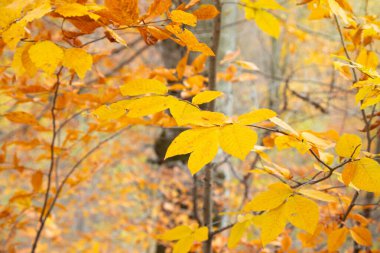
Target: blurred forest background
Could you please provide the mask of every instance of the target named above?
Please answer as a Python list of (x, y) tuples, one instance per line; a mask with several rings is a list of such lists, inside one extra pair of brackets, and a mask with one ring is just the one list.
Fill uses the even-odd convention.
[[(186, 166), (186, 156), (163, 161), (164, 155), (169, 144), (182, 129), (165, 129), (161, 127), (171, 121), (161, 112), (148, 119), (133, 119), (126, 117), (104, 120), (93, 112), (101, 106), (120, 100), (119, 86), (136, 78), (155, 78), (167, 84), (171, 95), (189, 99), (207, 86), (209, 62), (209, 56), (198, 52), (189, 52), (186, 67), (179, 67), (179, 63), (187, 54), (186, 48), (170, 40), (157, 40), (148, 33), (134, 29), (115, 30), (127, 46), (115, 42), (115, 36), (106, 36), (103, 29), (79, 26), (80, 20), (64, 20), (56, 12), (28, 23), (28, 38), (33, 41), (51, 40), (64, 47), (68, 45), (85, 45), (86, 51), (93, 56), (93, 67), (83, 78), (78, 78), (73, 72), (63, 71), (60, 78), (62, 83), (55, 104), (56, 130), (51, 188), (54, 194), (65, 179), (65, 185), (50, 217), (47, 221), (38, 246), (38, 252), (142, 252), (153, 253), (170, 252), (170, 243), (159, 241), (156, 236), (171, 228), (183, 224), (189, 224), (195, 220), (195, 208), (202, 210), (204, 170), (192, 176)], [(352, 70), (334, 64), (334, 55), (345, 55), (334, 18), (313, 18), (313, 5), (320, 1), (284, 0), (278, 2), (285, 9), (271, 11), (280, 23), (280, 32), (277, 39), (260, 29), (253, 20), (247, 18), (246, 2), (223, 0), (222, 5), (219, 47), (216, 53), (217, 88), (225, 94), (216, 101), (216, 110), (230, 116), (244, 113), (256, 108), (268, 108), (277, 112), (278, 116), (298, 131), (309, 130), (333, 136), (349, 133), (356, 133), (364, 137), (360, 107), (355, 101), (356, 90), (352, 88)], [(28, 252), (35, 237), (36, 229), (44, 200), (51, 158), (52, 101), (56, 76), (38, 72), (33, 75), (23, 73), (12, 61), (14, 52), (1, 41), (0, 88), (0, 239), (0, 252)], [(273, 173), (267, 173), (261, 157), (252, 151), (244, 161), (221, 154), (217, 158), (224, 163), (216, 170), (213, 184), (214, 224), (216, 229), (236, 221), (236, 212), (258, 192), (265, 190), (268, 184), (278, 181)], [(280, 239), (268, 248), (262, 250), (257, 231), (252, 230), (236, 249), (227, 249), (228, 231), (218, 234), (213, 241), (214, 252), (276, 252), (322, 252), (326, 246), (326, 235), (321, 232), (312, 235), (299, 231), (295, 233), (288, 227)], [(315, 166), (309, 156), (301, 155), (294, 149), (279, 151), (275, 148), (266, 152), (274, 168), (292, 175), (296, 179), (310, 176)], [(375, 0), (347, 1), (355, 15), (375, 20), (380, 14), (379, 2)], [(187, 27), (199, 40), (212, 48), (215, 18), (199, 21), (196, 27)], [(12, 15), (9, 9), (22, 5), (32, 7), (39, 1), (13, 1), (5, 0), (0, 3), (2, 15)], [(260, 129), (258, 145), (273, 146), (273, 133)], [(341, 204), (336, 203), (328, 209), (323, 209), (324, 217), (341, 212)], [(138, 0), (139, 13), (146, 13), (153, 1)], [(375, 249), (380, 245), (377, 236), (379, 227), (377, 223), (372, 229)], [(327, 188), (338, 184), (331, 179), (319, 184), (318, 189)], [(370, 152), (380, 153), (380, 142), (376, 138)], [(202, 4), (214, 4), (214, 1), (201, 1), (188, 10), (193, 12)], [(329, 193), (346, 198), (341, 188), (335, 188)], [(173, 0), (170, 11), (188, 1)], [(371, 46), (371, 52), (379, 54), (379, 43), (375, 41)], [(103, 5), (103, 1), (81, 1), (72, 2)], [(374, 209), (371, 220), (379, 220), (380, 212)], [(20, 118), (9, 113), (22, 111), (28, 113)], [(341, 24), (345, 37), (351, 32)], [(193, 246), (194, 252), (200, 252), (201, 244)], [(179, 78), (175, 72), (182, 68), (183, 77)], [(19, 42), (28, 47), (27, 39)], [(353, 247), (350, 240), (344, 248)], [(353, 53), (353, 60), (357, 61), (358, 55)], [(56, 0), (54, 4), (70, 1)]]

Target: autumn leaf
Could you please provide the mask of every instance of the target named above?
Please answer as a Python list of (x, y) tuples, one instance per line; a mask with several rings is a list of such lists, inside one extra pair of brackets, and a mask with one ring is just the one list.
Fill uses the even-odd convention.
[(113, 120), (117, 119), (121, 117), (127, 113), (128, 106), (132, 103), (132, 100), (122, 100), (117, 102), (110, 105), (103, 105), (94, 110), (92, 113), (97, 116), (99, 120)]
[(197, 21), (197, 17), (194, 15), (190, 13), (185, 12), (180, 10), (173, 10), (170, 15), (170, 17), (173, 22), (180, 23), (191, 26), (196, 26)]
[(275, 38), (278, 39), (280, 34), (280, 23), (277, 18), (268, 12), (266, 11), (258, 10), (255, 15), (255, 21), (257, 25), (262, 31)]
[(50, 41), (45, 41), (39, 42), (30, 47), (29, 52), (30, 59), (37, 68), (41, 69), (50, 75), (53, 74), (56, 69), (63, 59), (64, 57), (64, 53), (62, 49), (54, 43)]
[(288, 124), (279, 118), (277, 117), (273, 117), (269, 119), (269, 120), (278, 126), (282, 128), (290, 133), (295, 136), (299, 136), (299, 133)]
[(178, 79), (182, 79), (184, 75), (186, 69), (189, 53), (189, 51), (187, 51), (183, 58), (178, 62), (176, 69), (178, 77)]
[(192, 246), (195, 242), (200, 242), (204, 241), (208, 239), (208, 227), (202, 227), (198, 228), (197, 226), (193, 227), (182, 225), (183, 226), (178, 226), (168, 231), (163, 234), (158, 236), (159, 239), (166, 241), (178, 241), (173, 248), (173, 253), (186, 253), (190, 251)]
[(136, 118), (149, 115), (163, 111), (169, 108), (172, 104), (176, 102), (176, 98), (169, 96), (148, 96), (146, 97), (138, 98), (131, 101), (131, 102), (128, 106), (128, 111), (127, 116), (132, 118)]
[(188, 124), (192, 122), (189, 118), (188, 115), (193, 115), (199, 112), (201, 110), (192, 104), (186, 101), (177, 100), (177, 101), (172, 103), (170, 107), (170, 112), (175, 120), (177, 122), (178, 126), (182, 126)]
[(311, 198), (322, 201), (329, 202), (336, 202), (339, 200), (334, 196), (324, 192), (312, 189), (300, 189), (298, 192), (310, 198)]
[(35, 171), (37, 172), (33, 173), (31, 180), (31, 182), (33, 189), (34, 192), (37, 192), (41, 189), (43, 180), (43, 173), (40, 171)]
[(256, 143), (258, 138), (257, 133), (250, 128), (246, 126), (238, 124), (228, 124), (230, 125), (223, 126), (221, 130), (220, 141), (221, 148), (227, 153), (242, 160), (244, 160), (253, 148)]
[(178, 226), (166, 232), (158, 237), (159, 239), (167, 241), (173, 241), (178, 240), (185, 237), (189, 235), (193, 232), (191, 228), (187, 226), (183, 225), (182, 226)]
[(345, 184), (351, 183), (356, 187), (363, 190), (370, 192), (380, 192), (380, 165), (375, 160), (365, 157), (357, 161), (354, 161), (346, 165), (342, 173), (342, 177)]
[(215, 18), (220, 13), (214, 5), (208, 4), (203, 4), (196, 10), (192, 13), (197, 17), (198, 20), (207, 20)]
[(260, 229), (260, 235), (263, 246), (265, 246), (269, 243), (273, 241), (284, 231), (286, 224), (287, 218), (286, 211), (283, 204), (275, 209), (273, 209), (263, 214), (256, 217), (253, 221), (256, 226)]
[(92, 56), (85, 51), (85, 50), (78, 48), (69, 48), (71, 49), (67, 49), (64, 51), (63, 66), (64, 66), (75, 71), (80, 78), (82, 79), (84, 78), (87, 71), (91, 70), (92, 64), (93, 63)]
[(217, 91), (204, 91), (200, 93), (193, 97), (192, 102), (192, 103), (197, 105), (206, 103), (210, 102), (219, 97), (223, 95), (223, 92)]
[(167, 153), (166, 151), (165, 159), (178, 155), (186, 154), (191, 153), (190, 158), (189, 156), (188, 166), (193, 176), (196, 173), (201, 169), (207, 164), (213, 160), (217, 153), (219, 146), (219, 140), (218, 138), (220, 133), (218, 127), (214, 127), (210, 128), (199, 128), (187, 130), (178, 135), (172, 142), (168, 148)]
[(258, 0), (256, 1), (249, 6), (259, 9), (263, 9), (280, 10), (287, 10), (284, 7), (279, 4), (274, 0)]
[(307, 198), (298, 195), (294, 195), (288, 199), (285, 205), (287, 220), (295, 226), (308, 232), (311, 234), (313, 234), (317, 226), (319, 219), (319, 209), (317, 204), (313, 201)]
[(351, 134), (343, 134), (339, 139), (336, 145), (335, 149), (337, 154), (342, 157), (349, 158), (353, 158), (353, 159), (357, 158), (360, 153), (360, 151), (362, 144), (361, 138), (355, 135)]
[(213, 160), (216, 155), (218, 151), (219, 145), (219, 138), (220, 132), (218, 128), (208, 128), (199, 136), (199, 140), (197, 140), (195, 144), (194, 151), (190, 155), (188, 163), (188, 166), (192, 175), (196, 173)]
[(240, 115), (238, 118), (237, 122), (243, 125), (251, 125), (267, 120), (276, 116), (276, 113), (273, 111), (272, 110), (263, 108), (264, 109), (260, 109), (254, 110), (248, 113)]
[(353, 227), (349, 230), (352, 238), (356, 242), (360, 245), (367, 246), (372, 246), (372, 236), (370, 230), (367, 230), (369, 229), (362, 227), (356, 226), (354, 227)]
[(55, 11), (55, 12), (65, 17), (73, 17), (88, 16), (92, 19), (96, 21), (97, 20), (101, 17), (95, 13), (89, 12), (89, 8), (81, 4), (75, 3), (70, 3), (59, 6)]
[(289, 196), (293, 194), (293, 193), (292, 189), (287, 185), (279, 182), (277, 183), (271, 184), (268, 191), (262, 192), (256, 195), (244, 208), (245, 211), (264, 211), (274, 209), (278, 207), (284, 203)]
[(184, 115), (183, 116), (182, 120), (188, 124), (196, 126), (209, 127), (218, 126), (222, 126), (226, 122), (227, 118), (223, 113), (209, 111), (205, 111), (197, 110), (199, 111), (194, 111), (190, 114)]
[(327, 243), (328, 251), (330, 252), (334, 252), (338, 251), (341, 246), (343, 245), (346, 240), (348, 233), (348, 229), (345, 227), (341, 228), (339, 228), (335, 230), (334, 230), (328, 234), (328, 239)]
[(243, 236), (247, 229), (252, 223), (253, 216), (250, 214), (246, 214), (248, 215), (239, 215), (236, 223), (232, 226), (230, 234), (228, 238), (228, 248), (233, 249), (231, 248), (235, 248)]
[(166, 85), (159, 81), (154, 79), (136, 79), (131, 81), (130, 81), (120, 87), (121, 94), (124, 96), (135, 96), (147, 94), (156, 94), (165, 95), (168, 91), (168, 87), (167, 89)]
[(16, 112), (11, 112), (4, 115), (9, 121), (16, 123), (32, 125), (34, 125), (38, 124), (38, 122), (36, 118), (31, 114), (26, 112), (20, 111), (14, 111)]

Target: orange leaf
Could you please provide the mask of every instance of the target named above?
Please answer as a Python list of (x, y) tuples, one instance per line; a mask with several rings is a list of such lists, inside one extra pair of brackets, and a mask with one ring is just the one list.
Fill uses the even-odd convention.
[(43, 180), (43, 174), (40, 170), (38, 171), (37, 171), (33, 174), (31, 179), (31, 183), (33, 187), (33, 191), (36, 192), (38, 192), (41, 188)]
[(206, 4), (205, 5), (201, 5), (200, 8), (199, 8), (193, 12), (193, 16), (194, 14), (196, 16), (198, 20), (206, 20), (215, 18), (220, 12), (217, 9), (214, 5)]
[(37, 120), (36, 119), (33, 115), (26, 112), (20, 111), (16, 111), (18, 112), (12, 112), (5, 114), (5, 117), (12, 122), (16, 123), (33, 125), (38, 124)]
[(372, 237), (371, 233), (368, 229), (363, 227), (356, 226), (350, 229), (350, 233), (354, 241), (361, 245), (366, 246), (371, 246), (372, 244)]

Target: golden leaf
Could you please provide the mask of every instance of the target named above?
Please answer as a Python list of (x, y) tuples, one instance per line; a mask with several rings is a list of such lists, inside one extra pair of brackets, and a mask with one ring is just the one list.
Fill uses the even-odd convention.
[(217, 91), (206, 91), (199, 93), (193, 97), (192, 102), (192, 103), (197, 105), (206, 103), (210, 102), (219, 97), (223, 95), (223, 92)]
[(245, 211), (264, 211), (274, 209), (278, 207), (283, 204), (288, 197), (293, 193), (292, 189), (287, 185), (283, 183), (279, 182), (277, 183), (271, 184), (268, 191), (262, 192), (258, 194), (248, 203), (246, 205), (244, 208)]
[(197, 17), (194, 15), (190, 13), (185, 12), (181, 10), (173, 10), (170, 15), (170, 17), (173, 22), (185, 24), (185, 25), (196, 26), (197, 21)]
[(55, 70), (61, 62), (64, 56), (64, 53), (62, 49), (51, 41), (42, 41), (44, 42), (39, 42), (30, 47), (29, 52), (30, 59), (37, 68), (41, 69), (50, 75), (54, 73)]
[(157, 80), (153, 79), (136, 79), (131, 81), (130, 81), (120, 87), (121, 94), (124, 96), (134, 96), (148, 94), (150, 93), (155, 94), (165, 95), (168, 91), (168, 89), (165, 84)]
[(64, 66), (70, 69), (73, 69), (82, 80), (85, 76), (87, 71), (91, 69), (93, 61), (92, 56), (85, 51), (85, 50), (78, 48), (69, 48), (71, 49), (67, 49), (64, 51), (63, 66)]

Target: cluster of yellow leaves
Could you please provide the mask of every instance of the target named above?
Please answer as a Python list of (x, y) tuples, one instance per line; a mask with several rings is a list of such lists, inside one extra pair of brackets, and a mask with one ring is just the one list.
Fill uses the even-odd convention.
[(275, 183), (270, 185), (268, 190), (257, 195), (244, 207), (243, 212), (262, 212), (258, 215), (247, 214), (238, 216), (238, 221), (233, 227), (229, 238), (228, 245), (231, 248), (235, 247), (242, 237), (247, 229), (252, 224), (258, 227), (261, 231), (260, 235), (262, 243), (264, 246), (277, 238), (279, 234), (283, 232), (288, 221), (294, 226), (313, 234), (317, 226), (319, 219), (319, 209), (317, 203), (308, 198), (312, 198), (321, 201), (332, 202), (338, 201), (335, 197), (323, 192), (311, 189), (302, 189), (295, 191), (287, 185), (283, 183)]
[[(249, 126), (266, 120), (276, 116), (276, 113), (268, 109), (263, 109), (255, 110), (239, 116), (236, 120), (232, 121), (223, 114), (218, 112), (202, 111), (197, 105), (210, 102), (223, 94), (217, 91), (205, 91), (200, 93), (193, 98), (193, 104), (165, 94), (169, 91), (164, 83), (154, 79), (136, 79), (125, 84), (120, 87), (122, 95), (126, 96), (140, 96), (131, 99), (117, 102), (109, 106), (103, 105), (93, 112), (102, 120), (117, 119), (125, 114), (129, 117), (134, 118), (142, 117), (163, 111), (169, 109), (178, 126), (182, 126), (189, 125), (195, 127), (183, 132), (173, 140), (167, 151), (165, 158), (191, 153), (188, 164), (191, 173), (194, 174), (207, 164), (212, 161), (220, 146), (226, 153), (243, 160), (253, 148), (257, 140), (257, 134)], [(148, 96), (141, 96), (139, 95), (151, 94)]]
[[(204, 111), (193, 112), (189, 121), (187, 122), (199, 127), (197, 127), (183, 132), (175, 138), (167, 150), (165, 158), (169, 158), (178, 155), (191, 153), (188, 162), (188, 166), (192, 174), (196, 173), (206, 165), (211, 162), (216, 155), (220, 146), (226, 153), (243, 160), (251, 152), (257, 141), (257, 133), (248, 126), (264, 121), (277, 115), (269, 109), (259, 109), (239, 116), (235, 122), (230, 123), (224, 115), (219, 113)], [(183, 114), (189, 119), (189, 115)]]
[(245, 16), (247, 20), (254, 20), (257, 26), (264, 32), (273, 37), (277, 39), (280, 34), (280, 22), (277, 17), (270, 13), (269, 10), (285, 10), (285, 8), (279, 4), (274, 0), (260, 0), (256, 1), (246, 0), (241, 1), (244, 5)]
[(338, 141), (335, 148), (336, 152), (339, 156), (344, 158), (353, 159), (353, 161), (347, 164), (344, 168), (342, 175), (342, 179), (345, 184), (348, 185), (352, 184), (356, 188), (370, 192), (380, 192), (380, 166), (377, 161), (370, 158), (364, 157), (358, 159), (360, 154), (360, 150), (362, 143), (360, 137), (350, 134), (343, 134)]
[[(103, 27), (107, 38), (127, 46), (126, 41), (109, 26), (124, 27), (134, 26), (139, 31), (148, 44), (155, 44), (157, 40), (172, 39), (179, 44), (187, 46), (189, 50), (198, 51), (208, 55), (215, 55), (205, 43), (200, 43), (193, 33), (186, 29), (182, 29), (179, 25), (186, 25), (195, 26), (198, 19), (205, 20), (214, 18), (220, 12), (212, 5), (202, 5), (192, 13), (186, 11), (199, 2), (193, 1), (185, 5), (181, 5), (170, 13), (168, 11), (172, 4), (171, 0), (159, 1), (153, 1), (146, 14), (140, 16), (139, 11), (138, 0), (124, 1), (106, 0), (105, 5), (87, 4), (68, 2), (60, 2), (52, 3), (47, 0), (37, 1), (25, 4), (17, 0), (0, 7), (2, 13), (10, 13), (10, 15), (2, 15), (0, 22), (0, 33), (4, 42), (9, 48), (14, 49), (20, 41), (31, 36), (26, 26), (31, 22), (47, 15), (54, 17), (61, 17), (74, 25), (81, 32), (67, 31), (75, 37), (82, 34), (89, 34), (99, 27)], [(33, 77), (39, 68), (51, 75), (60, 63), (77, 73), (80, 78), (84, 78), (85, 74), (92, 66), (92, 57), (84, 50), (80, 48), (75, 48), (64, 50), (51, 41), (42, 41), (32, 45), (22, 45), (16, 50), (12, 66), (18, 75), (26, 73)], [(169, 17), (173, 22), (164, 29), (159, 26), (147, 25), (145, 23), (167, 12)], [(78, 39), (77, 45), (81, 44)], [(37, 54), (40, 59), (36, 59)]]
[(186, 253), (190, 251), (192, 247), (195, 242), (200, 242), (204, 241), (208, 239), (208, 228), (206, 227), (189, 226), (181, 225), (183, 226), (178, 226), (168, 231), (163, 234), (158, 236), (158, 240), (159, 239), (166, 241), (177, 241), (173, 248), (173, 253)]
[(358, 81), (353, 84), (352, 88), (357, 89), (357, 93), (355, 97), (356, 102), (361, 104), (360, 109), (364, 109), (368, 107), (380, 103), (380, 90), (379, 86), (380, 82), (380, 74), (376, 70), (379, 61), (376, 53), (372, 51), (367, 51), (364, 47), (360, 51), (356, 61), (353, 61), (342, 56), (335, 56), (335, 57), (344, 61), (345, 62), (341, 62), (335, 61), (334, 64), (335, 68), (344, 73), (345, 71), (344, 67), (348, 67), (356, 69), (363, 73), (363, 80)]
[(84, 78), (87, 71), (91, 69), (93, 61), (92, 56), (82, 49), (78, 48), (63, 49), (50, 41), (42, 41), (32, 45), (23, 46), (16, 49), (13, 61), (12, 66), (18, 75), (25, 73), (31, 76), (35, 75), (39, 68), (49, 75), (53, 74), (55, 71), (61, 64), (71, 70), (75, 71), (80, 78)]

